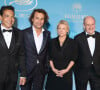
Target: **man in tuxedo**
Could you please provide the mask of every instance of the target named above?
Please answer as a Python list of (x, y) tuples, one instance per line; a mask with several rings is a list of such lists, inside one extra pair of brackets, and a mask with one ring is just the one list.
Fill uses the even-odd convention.
[(26, 60), (27, 76), (27, 81), (25, 85), (23, 87), (22, 85), (22, 90), (42, 90), (43, 88), (44, 79), (46, 74), (47, 67), (48, 53), (48, 44), (50, 37), (50, 32), (45, 29), (44, 26), (48, 21), (48, 16), (45, 10), (41, 9), (35, 9), (32, 13), (30, 17), (31, 27), (28, 28), (23, 31), (24, 41), (24, 45), (26, 53), (25, 52), (26, 56)]
[(14, 14), (14, 7), (10, 6), (2, 6), (0, 12), (0, 18), (1, 22), (0, 27), (0, 90), (16, 90), (17, 81), (18, 77), (18, 69), (20, 69), (20, 75), (21, 73), (20, 80), (19, 84), (21, 85), (24, 85), (26, 81), (25, 75), (26, 77), (25, 64), (25, 55), (24, 55), (25, 53), (23, 48), (22, 43), (21, 31), (18, 29), (14, 27), (13, 28), (14, 21), (15, 23)]
[(100, 90), (100, 32), (99, 34), (96, 30), (95, 32), (95, 21), (94, 17), (90, 16), (88, 16), (84, 18), (83, 29), (84, 27), (84, 32), (81, 33), (75, 37), (76, 43), (77, 41), (78, 49), (78, 59), (75, 66), (75, 74), (76, 86), (76, 90), (86, 90), (87, 88), (88, 81), (90, 84), (91, 90)]

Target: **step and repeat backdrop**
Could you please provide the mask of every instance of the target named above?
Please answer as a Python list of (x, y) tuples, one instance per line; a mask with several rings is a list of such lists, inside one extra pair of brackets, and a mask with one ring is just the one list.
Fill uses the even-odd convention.
[[(41, 8), (46, 10), (49, 16), (49, 22), (48, 26), (49, 25), (48, 29), (51, 33), (51, 37), (53, 38), (57, 36), (57, 32), (56, 29), (57, 25), (60, 20), (64, 20), (68, 21), (68, 22), (70, 26), (70, 37), (72, 38), (79, 33), (83, 31), (83, 21), (84, 17), (90, 15), (90, 16), (94, 16), (96, 20), (96, 31), (99, 31), (100, 33), (100, 0), (0, 0), (0, 7), (4, 5), (11, 5), (15, 7), (15, 13), (16, 21), (15, 26), (16, 26), (22, 30), (30, 26), (29, 19), (29, 17), (32, 11), (36, 8)], [(75, 90), (75, 84), (73, 81), (73, 90)], [(88, 90), (90, 90), (89, 85), (87, 86)], [(73, 79), (74, 81), (74, 78)]]

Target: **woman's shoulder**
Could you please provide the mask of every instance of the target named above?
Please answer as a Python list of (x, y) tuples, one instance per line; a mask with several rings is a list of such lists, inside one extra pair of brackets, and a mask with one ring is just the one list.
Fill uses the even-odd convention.
[(58, 37), (54, 37), (56, 38), (52, 38), (51, 41), (53, 42), (57, 41)]

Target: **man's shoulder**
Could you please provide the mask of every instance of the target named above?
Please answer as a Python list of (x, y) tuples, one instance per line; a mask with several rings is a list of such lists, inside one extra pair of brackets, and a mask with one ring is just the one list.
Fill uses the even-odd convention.
[(83, 37), (85, 33), (83, 32), (80, 33), (75, 36), (75, 39), (82, 38)]
[(49, 38), (50, 40), (50, 36), (51, 34), (49, 33), (51, 32), (46, 29), (44, 29), (45, 31), (44, 32)]
[(46, 33), (50, 33), (50, 31), (46, 29), (44, 29)]
[(28, 27), (24, 29), (22, 30), (26, 32), (33, 29), (31, 28), (33, 27)]
[(100, 32), (96, 31), (95, 32), (96, 35), (100, 35)]
[(95, 31), (95, 33), (96, 37), (100, 39), (100, 32)]
[(16, 27), (12, 27), (14, 31), (20, 31), (20, 29)]
[(18, 36), (22, 35), (22, 30), (20, 30), (20, 29), (16, 27), (12, 27), (13, 29), (13, 33), (14, 31), (15, 35), (20, 35)]
[(22, 30), (23, 35), (24, 34), (31, 33), (32, 29), (32, 27), (29, 27)]

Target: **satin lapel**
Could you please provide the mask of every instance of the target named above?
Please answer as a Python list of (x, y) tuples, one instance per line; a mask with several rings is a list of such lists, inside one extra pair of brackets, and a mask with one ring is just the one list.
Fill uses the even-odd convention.
[(8, 48), (4, 39), (3, 35), (1, 31), (1, 26), (0, 29), (0, 43), (4, 49), (5, 48), (7, 51), (8, 49)]
[(16, 45), (18, 37), (17, 32), (13, 30), (12, 35), (11, 41), (9, 49), (10, 54), (14, 49)]
[(29, 29), (27, 35), (29, 42), (30, 40), (30, 43), (34, 49), (34, 51), (35, 49), (37, 53), (35, 42), (33, 32), (31, 27), (30, 31)]
[(41, 53), (45, 47), (47, 40), (48, 35), (45, 30), (43, 33), (43, 40), (41, 48), (39, 53)]
[(83, 40), (82, 41), (84, 42), (82, 42), (84, 46), (84, 49), (86, 49), (89, 55), (92, 57), (89, 47), (87, 39), (85, 32), (84, 33), (82, 38)]
[(100, 40), (96, 32), (95, 33), (95, 47), (93, 57), (96, 55), (96, 50), (97, 52), (98, 47), (100, 47), (99, 43), (97, 42), (100, 42)]

